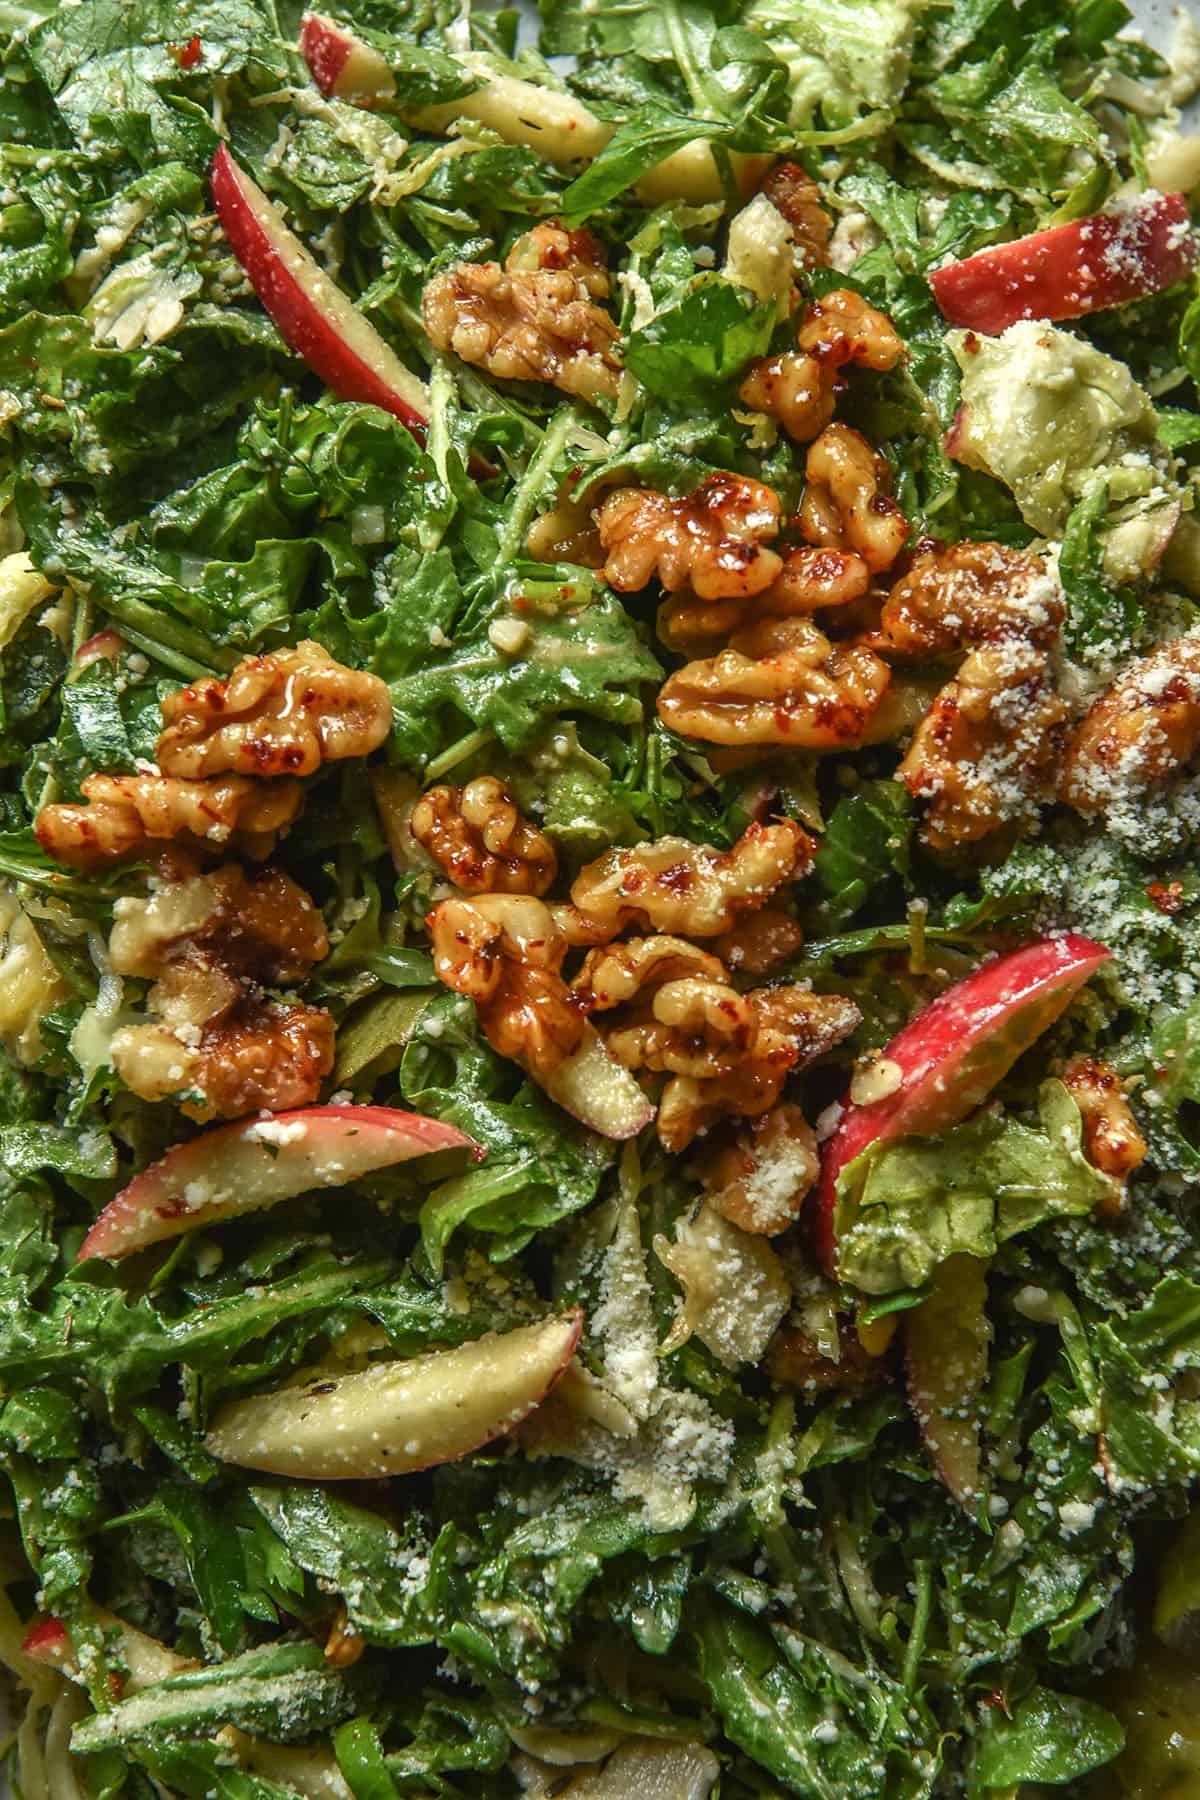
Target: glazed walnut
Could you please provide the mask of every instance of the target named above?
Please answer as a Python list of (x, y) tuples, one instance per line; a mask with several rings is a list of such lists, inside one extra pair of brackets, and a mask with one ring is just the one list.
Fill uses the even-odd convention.
[(714, 951), (734, 974), (758, 975), (767, 973), (795, 955), (803, 944), (803, 930), (794, 918), (777, 908), (765, 907), (759, 912), (745, 916), (729, 931), (721, 935), (713, 944)]
[(815, 1136), (800, 1108), (785, 1101), (755, 1121), (730, 1145), (703, 1163), (700, 1173), (710, 1201), (728, 1221), (751, 1233), (774, 1236), (788, 1228), (795, 1220), (803, 1200), (815, 1182), (819, 1169), (819, 1157)]
[(980, 838), (1004, 826), (1029, 822), (1039, 802), (1052, 796), (1066, 709), (1051, 685), (1046, 653), (1015, 639), (971, 651), (954, 679), (943, 688), (916, 732), (897, 773), (913, 795), (930, 800), (923, 833), (933, 848), (945, 850)]
[(267, 777), (310, 775), (325, 761), (365, 756), (383, 742), (392, 724), (390, 690), (377, 676), (341, 666), (318, 644), (308, 639), (295, 647), (244, 659), (226, 680), (204, 679), (163, 700), (165, 728), (157, 743), (157, 759), (163, 773), (188, 780), (231, 773)]
[(678, 501), (651, 490), (621, 488), (606, 497), (596, 517), (605, 557), (604, 570), (608, 584), (622, 592), (638, 591), (656, 577), (669, 593), (688, 586), (703, 600), (742, 598), (760, 593), (777, 579), (784, 565), (779, 555), (765, 547), (780, 529), (780, 502), (770, 487), (736, 474), (717, 474), (707, 479), (694, 493)]
[(610, 281), (603, 249), (586, 226), (569, 231), (556, 223), (541, 222), (517, 239), (505, 259), (505, 271), (510, 274), (543, 271), (563, 271), (577, 279), (594, 300), (606, 299), (610, 292)]
[(903, 345), (890, 321), (853, 291), (839, 288), (809, 306), (797, 332), (797, 349), (754, 361), (738, 391), (744, 405), (778, 419), (793, 440), (805, 443), (817, 437), (831, 422), (842, 383), (841, 371), (850, 364), (882, 372), (892, 369), (903, 355)]
[(830, 425), (810, 447), (806, 464), (807, 484), (801, 511), (801, 529), (808, 542), (851, 551), (861, 556), (873, 573), (891, 567), (906, 542), (909, 528), (896, 502), (886, 493), (889, 477), (887, 465), (862, 435), (843, 424)]
[(588, 281), (565, 267), (513, 272), (493, 263), (460, 265), (433, 278), (425, 287), (422, 308), (426, 331), (437, 350), (448, 351), (502, 379), (550, 382), (564, 392), (587, 400), (616, 399), (622, 373), (617, 353), (618, 328), (610, 316), (592, 300)]
[(116, 973), (154, 979), (147, 999), (155, 1021), (121, 1028), (112, 1039), (112, 1065), (130, 1089), (148, 1101), (180, 1096), (184, 1112), (199, 1121), (239, 1117), (263, 1107), (273, 1111), (314, 1102), (333, 1061), (334, 1024), (320, 1008), (268, 999), (262, 986), (298, 982), (329, 950), (324, 925), (309, 896), (286, 875), (270, 869), (250, 877), (234, 864), (208, 874), (160, 884), (146, 900), (118, 900), (109, 950)]
[(481, 776), (461, 787), (437, 786), (423, 795), (412, 810), (411, 834), (444, 869), (455, 886), (468, 893), (543, 894), (552, 883), (557, 869), (556, 851), (548, 839), (522, 816), (504, 784), (494, 777)]
[(548, 907), (536, 897), (493, 895), (443, 901), (428, 916), (436, 974), (446, 986), (475, 1000), (481, 1028), (495, 1051), (516, 1061), (537, 1079), (552, 1073), (582, 1043), (586, 1030), (586, 1010), (570, 991), (560, 973), (569, 942)]
[(583, 919), (613, 937), (628, 926), (704, 938), (729, 930), (740, 915), (757, 910), (779, 887), (806, 874), (812, 865), (813, 841), (794, 820), (786, 819), (770, 825), (753, 824), (728, 852), (673, 836), (631, 848), (614, 848), (581, 871), (570, 892), (573, 905)]
[(811, 621), (800, 618), (768, 620), (735, 635), (730, 647), (712, 659), (693, 661), (669, 677), (658, 696), (658, 711), (665, 724), (683, 736), (728, 746), (783, 745), (823, 751), (864, 742), (889, 690), (891, 675), (887, 665), (865, 645), (833, 645)]
[(1095, 813), (1131, 796), (1162, 779), (1191, 758), (1200, 742), (1200, 632), (1191, 632), (1130, 665), (1094, 703), (1073, 733), (1066, 751), (1060, 796), (1082, 813)]
[(935, 657), (1014, 637), (1045, 647), (1056, 639), (1065, 613), (1060, 586), (1047, 571), (1043, 558), (993, 543), (963, 542), (953, 546), (926, 549), (916, 556), (910, 569), (893, 587), (883, 607), (878, 630), (871, 640), (881, 652), (920, 658)]
[(854, 1392), (881, 1378), (886, 1371), (879, 1357), (870, 1353), (850, 1330), (838, 1331), (836, 1359), (825, 1354), (816, 1340), (801, 1329), (785, 1325), (774, 1336), (766, 1354), (766, 1367), (772, 1379), (781, 1386), (794, 1389), (809, 1397), (832, 1390)]
[(1087, 1054), (1072, 1059), (1062, 1071), (1061, 1080), (1074, 1097), (1082, 1115), (1084, 1153), (1094, 1166), (1121, 1183), (1139, 1167), (1147, 1155), (1148, 1147), (1126, 1098), (1121, 1078), (1112, 1067)]
[(266, 785), (244, 776), (226, 776), (209, 780), (183, 780), (157, 774), (109, 775), (96, 772), (82, 782), (83, 803), (47, 805), (40, 810), (35, 825), (37, 839), (47, 854), (71, 867), (90, 868), (133, 856), (145, 856), (168, 840), (196, 852), (237, 850), (254, 861), (268, 856), (279, 835), (294, 822), (303, 799), (300, 783), (289, 780)]
[(792, 228), (797, 263), (806, 268), (822, 267), (828, 264), (828, 245), (833, 227), (831, 218), (820, 204), (818, 184), (797, 164), (789, 161), (778, 164), (767, 176), (760, 190)]
[(717, 642), (763, 619), (808, 616), (820, 611), (844, 607), (864, 597), (870, 584), (870, 571), (861, 557), (835, 549), (803, 546), (788, 552), (777, 579), (761, 593), (750, 598), (701, 602), (686, 594), (664, 601), (658, 616), (658, 633), (668, 647), (684, 655), (701, 654)]

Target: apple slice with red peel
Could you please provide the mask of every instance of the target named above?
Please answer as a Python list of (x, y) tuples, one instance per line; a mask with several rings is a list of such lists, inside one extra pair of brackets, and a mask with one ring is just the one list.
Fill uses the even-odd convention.
[(133, 1179), (104, 1209), (83, 1241), (78, 1258), (118, 1259), (161, 1240), (266, 1208), (320, 1187), (339, 1186), (413, 1158), (447, 1150), (470, 1149), (477, 1159), (485, 1153), (459, 1129), (420, 1115), (386, 1107), (325, 1105), (220, 1126), (178, 1146)]
[(814, 1210), (818, 1251), (828, 1272), (836, 1274), (836, 1208), (838, 1179), (843, 1169), (877, 1140), (934, 1133), (962, 1120), (981, 1103), (1022, 1054), (1064, 1011), (1075, 993), (1111, 955), (1105, 947), (1076, 933), (1035, 941), (983, 965), (930, 1003), (886, 1046), (880, 1062), (892, 1065), (892, 1086), (879, 1098), (863, 1104), (848, 1102), (833, 1135), (825, 1142)]
[[(135, 1692), (175, 1675), (200, 1666), (195, 1660), (177, 1654), (159, 1641), (101, 1608), (96, 1615), (98, 1623), (107, 1631), (114, 1630), (120, 1659), (129, 1673), (124, 1692)], [(20, 1647), (24, 1654), (72, 1679), (78, 1679), (78, 1667), (72, 1642), (66, 1626), (56, 1617), (51, 1616), (37, 1622), (29, 1631)]]
[(618, 1141), (632, 1138), (654, 1119), (656, 1109), (631, 1073), (612, 1056), (595, 1030), (589, 1026), (578, 1049), (550, 1075), (537, 1077), (547, 1094), (581, 1123), (602, 1136)]
[(369, 1479), (407, 1473), (458, 1460), (517, 1426), (545, 1397), (569, 1365), (580, 1338), (583, 1314), (578, 1309), (500, 1334), (491, 1333), (458, 1347), (379, 1364), (342, 1376), (315, 1369), (298, 1385), (231, 1403), (219, 1415), (205, 1442), (210, 1453), (242, 1467), (306, 1479)]
[(992, 335), (1023, 319), (1069, 320), (1153, 294), (1186, 278), (1195, 266), (1198, 246), (1185, 196), (1175, 193), (1146, 195), (1130, 207), (1055, 226), (1008, 243), (987, 248), (931, 273), (930, 285), (943, 316), (953, 325)]
[(296, 235), (288, 228), (275, 204), (239, 166), (223, 143), (214, 154), (210, 181), (217, 214), (232, 249), (262, 303), (288, 344), (340, 399), (372, 403), (396, 416), (419, 436), (428, 420), (429, 403), (424, 384), (406, 367), (346, 295), (318, 265)]
[(955, 1499), (968, 1510), (972, 1510), (980, 1492), (980, 1396), (986, 1381), (991, 1334), (986, 1311), (987, 1294), (986, 1265), (978, 1258), (957, 1254), (940, 1265), (934, 1274), (931, 1294), (921, 1305), (904, 1315), (905, 1361), (909, 1399), (920, 1433), (939, 1475)]
[(395, 79), (385, 58), (348, 28), (319, 13), (305, 12), (301, 23), (300, 49), (315, 83), (325, 96), (361, 104), (390, 99), (396, 92)]

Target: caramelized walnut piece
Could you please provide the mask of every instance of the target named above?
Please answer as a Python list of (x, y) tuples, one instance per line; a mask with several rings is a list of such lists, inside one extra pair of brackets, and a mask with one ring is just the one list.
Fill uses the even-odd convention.
[(475, 1000), (481, 1028), (495, 1051), (517, 1062), (536, 1078), (552, 1073), (582, 1042), (586, 1028), (585, 1009), (567, 987), (560, 970), (569, 944), (549, 908), (536, 897), (493, 895), (443, 901), (428, 916), (436, 974), (446, 986)]
[(778, 420), (787, 434), (796, 442), (805, 443), (815, 439), (832, 421), (835, 411), (838, 387), (835, 370), (824, 366), (815, 356), (786, 351), (754, 360), (738, 389), (738, 398), (745, 407)]
[(725, 1218), (745, 1231), (773, 1237), (793, 1224), (803, 1200), (815, 1182), (819, 1169), (819, 1156), (814, 1132), (798, 1106), (783, 1102), (755, 1121), (729, 1146), (704, 1163), (700, 1174), (710, 1202)]
[(954, 679), (943, 688), (916, 732), (897, 773), (914, 796), (930, 800), (923, 833), (932, 848), (945, 850), (983, 837), (1004, 826), (1027, 824), (1039, 804), (1052, 796), (1066, 710), (1052, 686), (1046, 653), (1017, 639), (971, 651)]
[(587, 400), (616, 399), (622, 370), (616, 352), (618, 328), (609, 315), (592, 301), (589, 282), (567, 269), (546, 268), (514, 273), (491, 262), (484, 264), (463, 263), (431, 280), (424, 289), (422, 308), (426, 331), (437, 350), (448, 351), (504, 380), (547, 381), (567, 393)]
[(511, 275), (542, 271), (562, 271), (577, 279), (594, 300), (606, 299), (610, 292), (610, 282), (603, 249), (592, 233), (585, 226), (569, 231), (557, 223), (541, 222), (516, 240), (505, 259), (505, 271)]
[(888, 496), (889, 470), (883, 458), (877, 455), (862, 435), (843, 424), (830, 425), (810, 447), (806, 463), (807, 484), (800, 515), (802, 533), (809, 543), (850, 551), (860, 555), (874, 573), (891, 567), (908, 537), (908, 526), (896, 502)]
[(118, 900), (109, 948), (117, 973), (155, 979), (147, 999), (156, 1022), (122, 1028), (112, 1039), (113, 1067), (132, 1091), (151, 1101), (184, 1094), (183, 1110), (197, 1121), (239, 1117), (262, 1108), (276, 1111), (313, 1102), (333, 1064), (334, 1023), (321, 1008), (267, 1000), (261, 985), (297, 982), (328, 952), (328, 939), (320, 915), (303, 889), (280, 872), (267, 870), (249, 878), (234, 864), (208, 874), (162, 884), (147, 900)]
[(778, 419), (790, 437), (799, 443), (814, 440), (831, 422), (842, 383), (841, 371), (850, 364), (884, 372), (893, 368), (903, 355), (903, 344), (889, 320), (853, 291), (839, 288), (809, 306), (797, 332), (797, 350), (753, 361), (738, 391), (744, 405)]
[(347, 1610), (344, 1601), (339, 1601), (328, 1631), (324, 1647), (324, 1658), (333, 1668), (342, 1669), (352, 1666), (360, 1660), (366, 1648), (366, 1640), (349, 1626)]
[(796, 920), (778, 908), (767, 907), (756, 913), (746, 916), (714, 942), (713, 949), (731, 971), (737, 974), (759, 975), (767, 973), (796, 954), (802, 945), (804, 934)]
[(1122, 1182), (1140, 1166), (1149, 1150), (1126, 1098), (1121, 1078), (1111, 1066), (1086, 1054), (1073, 1057), (1062, 1071), (1061, 1080), (1075, 1099), (1082, 1115), (1084, 1153), (1098, 1170)]
[(189, 780), (232, 773), (268, 777), (310, 775), (325, 761), (364, 756), (381, 745), (392, 724), (390, 691), (379, 677), (339, 665), (319, 644), (307, 639), (295, 647), (244, 659), (226, 680), (204, 679), (162, 701), (165, 728), (157, 743), (157, 760), (164, 774)]
[(536, 560), (549, 563), (566, 562), (587, 568), (600, 568), (604, 562), (604, 554), (594, 516), (595, 502), (581, 503), (571, 498), (570, 485), (564, 485), (550, 511), (535, 518), (529, 529), (526, 540), (527, 553)]
[(1087, 815), (1131, 799), (1187, 762), (1200, 744), (1200, 633), (1192, 632), (1165, 645), (1129, 666), (1106, 692), (1096, 700), (1072, 734), (1065, 755), (1060, 797)]
[(608, 584), (622, 592), (638, 591), (656, 577), (669, 593), (688, 586), (703, 600), (742, 598), (760, 593), (777, 579), (783, 567), (781, 556), (764, 546), (779, 533), (781, 504), (771, 488), (741, 475), (721, 473), (710, 477), (690, 495), (676, 501), (652, 490), (621, 488), (606, 497), (596, 517), (605, 557), (604, 570)]
[(838, 368), (853, 365), (879, 372), (891, 371), (900, 361), (904, 352), (903, 343), (890, 320), (853, 290), (835, 289), (809, 305), (798, 329), (797, 342), (799, 350), (814, 357), (822, 365)]
[(871, 574), (861, 557), (838, 550), (804, 546), (789, 551), (777, 579), (761, 593), (746, 599), (701, 602), (686, 594), (664, 602), (658, 615), (658, 632), (666, 646), (684, 655), (700, 654), (717, 642), (764, 619), (809, 616), (819, 611), (847, 606), (867, 594)]
[(721, 745), (782, 745), (828, 751), (862, 743), (889, 689), (892, 677), (886, 664), (865, 645), (833, 645), (811, 621), (799, 617), (783, 620), (766, 620), (735, 635), (729, 648), (713, 658), (694, 661), (670, 676), (659, 693), (657, 707), (663, 722), (681, 735)]
[(833, 227), (832, 219), (820, 204), (818, 185), (797, 163), (788, 161), (777, 165), (766, 177), (760, 190), (792, 228), (797, 262), (808, 269), (828, 265), (828, 246)]
[(781, 1386), (794, 1389), (810, 1397), (831, 1390), (855, 1391), (881, 1378), (885, 1371), (880, 1359), (864, 1348), (852, 1331), (840, 1331), (838, 1339), (839, 1356), (836, 1360), (824, 1354), (815, 1340), (798, 1327), (782, 1326), (767, 1349), (765, 1365), (772, 1379)]
[(114, 775), (95, 773), (82, 781), (83, 803), (47, 805), (40, 810), (34, 826), (39, 843), (49, 856), (71, 867), (90, 868), (133, 856), (144, 856), (172, 839), (195, 851), (239, 851), (254, 861), (264, 858), (298, 814), (303, 796), (299, 782), (289, 780), (266, 785), (245, 776), (228, 776), (206, 780), (184, 780), (156, 774)]
[(582, 870), (571, 888), (572, 904), (584, 921), (615, 936), (629, 925), (703, 938), (726, 932), (740, 915), (757, 910), (781, 886), (808, 873), (813, 857), (813, 842), (796, 822), (786, 819), (770, 825), (752, 824), (728, 852), (672, 836), (634, 847), (611, 850)]
[(662, 985), (688, 978), (725, 983), (726, 969), (720, 958), (681, 938), (666, 934), (643, 938), (633, 938), (590, 951), (570, 986), (589, 1014), (626, 1005)]
[(953, 546), (921, 550), (908, 572), (894, 585), (882, 609), (879, 629), (870, 642), (883, 653), (921, 658), (935, 657), (1014, 637), (1045, 647), (1057, 638), (1064, 615), (1064, 601), (1058, 583), (1048, 574), (1043, 558), (990, 542), (964, 542)]
[(461, 787), (437, 786), (422, 796), (413, 809), (410, 826), (415, 839), (439, 863), (455, 886), (468, 893), (543, 894), (552, 883), (557, 869), (557, 855), (551, 842), (522, 816), (506, 786), (495, 777), (481, 776)]

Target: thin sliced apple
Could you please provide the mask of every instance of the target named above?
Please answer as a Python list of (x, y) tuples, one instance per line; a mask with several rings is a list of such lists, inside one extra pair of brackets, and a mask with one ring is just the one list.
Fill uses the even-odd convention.
[(631, 1073), (614, 1059), (595, 1030), (589, 1027), (578, 1049), (549, 1077), (538, 1077), (547, 1094), (575, 1118), (600, 1135), (617, 1141), (634, 1137), (655, 1118), (655, 1108)]
[(385, 58), (346, 27), (319, 13), (305, 12), (301, 24), (300, 49), (314, 81), (324, 95), (362, 105), (392, 98), (396, 90), (395, 79)]
[(1000, 333), (1019, 320), (1070, 320), (1150, 295), (1188, 277), (1197, 262), (1197, 244), (1185, 196), (1174, 194), (1146, 194), (1134, 206), (1066, 223), (980, 252), (932, 272), (930, 284), (942, 314), (951, 324), (989, 335)]
[(459, 1347), (377, 1365), (338, 1378), (316, 1370), (301, 1384), (232, 1403), (219, 1415), (205, 1442), (213, 1455), (242, 1467), (308, 1479), (370, 1479), (411, 1472), (458, 1460), (514, 1428), (543, 1400), (569, 1364), (581, 1335), (582, 1313), (579, 1309), (501, 1334), (491, 1333)]
[(456, 1128), (417, 1114), (384, 1107), (326, 1105), (306, 1108), (220, 1127), (177, 1146), (131, 1181), (100, 1214), (80, 1247), (79, 1258), (119, 1259), (158, 1241), (262, 1209), (321, 1187), (339, 1186), (413, 1158), (447, 1150), (468, 1149), (479, 1159), (481, 1148)]
[(213, 157), (211, 184), (215, 208), (230, 245), (264, 307), (289, 345), (340, 399), (372, 403), (390, 412), (420, 436), (428, 418), (429, 404), (424, 384), (407, 368), (345, 294), (319, 266), (297, 236), (288, 228), (275, 204), (239, 166), (223, 143)]
[[(198, 1666), (195, 1660), (177, 1654), (159, 1641), (110, 1613), (99, 1610), (96, 1617), (104, 1630), (115, 1632), (118, 1655), (128, 1672), (125, 1693), (135, 1692)], [(26, 1655), (74, 1680), (80, 1675), (70, 1635), (61, 1620), (52, 1616), (36, 1622), (20, 1646)]]
[(879, 1099), (861, 1105), (848, 1102), (835, 1132), (825, 1143), (813, 1214), (819, 1254), (830, 1273), (836, 1273), (836, 1206), (838, 1178), (843, 1168), (879, 1139), (934, 1133), (962, 1120), (979, 1105), (1023, 1053), (1064, 1011), (1077, 990), (1111, 955), (1102, 945), (1074, 933), (1033, 942), (978, 968), (923, 1009), (885, 1048), (880, 1063), (895, 1067), (895, 1086)]
[(905, 1363), (910, 1406), (937, 1472), (956, 1501), (972, 1511), (980, 1491), (980, 1397), (987, 1377), (990, 1330), (986, 1310), (987, 1295), (986, 1266), (979, 1258), (958, 1254), (937, 1267), (930, 1297), (904, 1317)]

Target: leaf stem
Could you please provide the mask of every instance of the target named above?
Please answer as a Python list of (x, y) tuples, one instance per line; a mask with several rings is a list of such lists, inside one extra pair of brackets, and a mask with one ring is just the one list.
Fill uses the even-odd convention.
[(540, 445), (512, 493), (508, 519), (499, 537), (497, 563), (500, 567), (511, 561), (523, 542), (528, 525), (541, 498), (546, 480), (565, 444), (570, 431), (579, 421), (575, 406), (568, 404), (559, 409), (546, 428)]
[(932, 1609), (933, 1585), (931, 1564), (925, 1559), (917, 1559), (914, 1564), (915, 1588), (913, 1617), (906, 1645), (902, 1675), (902, 1684), (906, 1692), (913, 1693), (918, 1677)]

